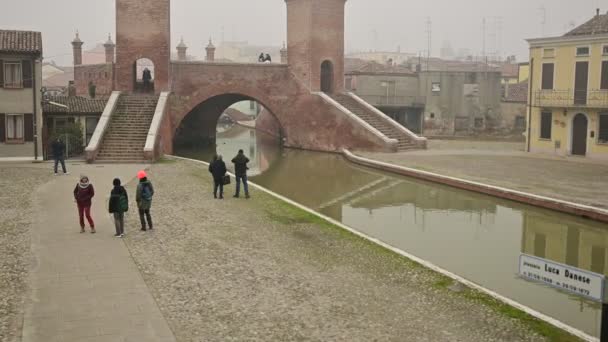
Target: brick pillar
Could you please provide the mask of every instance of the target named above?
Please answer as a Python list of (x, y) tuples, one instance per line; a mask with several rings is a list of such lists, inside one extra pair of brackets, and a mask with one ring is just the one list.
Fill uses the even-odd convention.
[(177, 45), (178, 59), (180, 61), (186, 61), (187, 59), (187, 46), (184, 42), (183, 37), (182, 38), (178, 46)]
[(104, 45), (105, 51), (106, 63), (110, 64), (114, 63), (115, 48), (115, 44), (112, 40), (111, 35), (108, 36), (108, 40)]
[(213, 44), (211, 39), (209, 39), (209, 43), (207, 47), (206, 48), (206, 61), (211, 62), (215, 61), (214, 60), (215, 52), (216, 49), (214, 45)]
[(76, 31), (76, 36), (74, 40), (72, 41), (73, 51), (73, 66), (82, 65), (82, 47), (84, 43), (79, 37), (79, 33), (77, 32)]
[(283, 64), (287, 64), (288, 62), (288, 51), (285, 43), (284, 42), (283, 47), (280, 51), (281, 63)]

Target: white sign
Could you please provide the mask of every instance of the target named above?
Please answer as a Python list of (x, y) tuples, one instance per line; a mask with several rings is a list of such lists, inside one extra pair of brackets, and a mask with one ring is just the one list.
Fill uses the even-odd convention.
[(604, 294), (604, 286), (605, 276), (573, 267), (526, 254), (521, 254), (519, 262), (519, 275), (525, 278), (552, 286), (598, 302), (603, 302)]

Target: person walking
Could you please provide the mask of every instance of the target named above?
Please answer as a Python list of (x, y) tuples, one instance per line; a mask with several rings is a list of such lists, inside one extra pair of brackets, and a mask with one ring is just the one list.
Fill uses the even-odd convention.
[(89, 224), (92, 234), (96, 233), (95, 226), (94, 222), (91, 216), (92, 199), (95, 195), (94, 188), (87, 176), (82, 175), (79, 182), (76, 186), (73, 192), (75, 200), (77, 204), (79, 216), (79, 221), (81, 229), (80, 233), (85, 233), (85, 220), (84, 222), (85, 215)]
[(240, 192), (240, 184), (242, 180), (243, 186), (245, 194), (245, 198), (250, 198), (248, 186), (247, 176), (247, 172), (248, 168), (247, 165), (250, 161), (244, 154), (242, 148), (238, 153), (236, 157), (232, 159), (232, 163), (235, 165), (236, 187), (236, 191), (234, 197), (238, 199)]
[[(136, 200), (138, 207), (142, 231), (153, 230), (153, 225), (151, 216), (150, 212), (154, 190), (152, 183), (148, 179), (145, 171), (142, 170), (138, 172), (137, 178), (139, 179), (139, 183), (137, 187), (136, 194)], [(147, 225), (145, 224), (147, 219)]]
[(54, 160), (54, 172), (55, 176), (58, 176), (58, 164), (61, 163), (63, 173), (66, 175), (70, 173), (66, 171), (64, 152), (65, 154), (65, 145), (61, 139), (58, 136), (53, 142), (51, 146), (52, 151)]
[(115, 223), (116, 232), (117, 233), (113, 236), (122, 238), (125, 235), (124, 230), (124, 215), (128, 210), (128, 194), (125, 188), (121, 184), (121, 180), (117, 178), (113, 180), (113, 189), (111, 190), (109, 202), (109, 213), (113, 214)]
[(214, 198), (218, 198), (217, 193), (219, 187), (219, 199), (223, 199), (223, 188), (224, 184), (223, 179), (227, 171), (226, 166), (221, 155), (216, 155), (213, 160), (209, 167), (209, 172), (212, 174), (214, 183)]

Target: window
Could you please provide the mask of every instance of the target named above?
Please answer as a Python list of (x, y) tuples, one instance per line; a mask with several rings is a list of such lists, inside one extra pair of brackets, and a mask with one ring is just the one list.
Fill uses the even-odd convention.
[(541, 115), (540, 135), (540, 139), (545, 139), (549, 140), (551, 139), (552, 123), (552, 113), (550, 112), (542, 112)]
[(431, 86), (431, 90), (433, 93), (437, 93), (441, 92), (441, 84), (439, 83), (435, 83), (434, 81)]
[(554, 82), (554, 64), (552, 63), (546, 63), (542, 65), (542, 90), (553, 90)]
[(22, 66), (21, 62), (5, 62), (4, 65), (4, 88), (23, 88)]
[(590, 48), (588, 47), (578, 47), (576, 50), (576, 56), (589, 56), (590, 52)]
[(606, 46), (603, 46), (603, 50), (601, 51), (603, 51), (603, 55), (608, 55), (608, 45), (604, 45)]
[(604, 90), (608, 90), (608, 61), (603, 61), (602, 64), (601, 74), (601, 78), (600, 89)]
[(474, 127), (477, 128), (483, 128), (484, 123), (484, 119), (482, 118), (475, 118), (474, 121)]
[(471, 72), (466, 74), (466, 83), (470, 84), (474, 84), (478, 83), (477, 78), (477, 73)]
[(521, 130), (525, 129), (526, 125), (526, 121), (524, 116), (516, 116), (515, 120), (514, 127), (516, 130)]
[(554, 58), (555, 56), (555, 49), (551, 48), (548, 48), (543, 50), (543, 57), (546, 58)]
[(21, 114), (6, 114), (6, 140), (10, 142), (11, 141), (24, 141), (24, 116)]
[(608, 143), (608, 113), (603, 113), (599, 115), (598, 141), (600, 143)]

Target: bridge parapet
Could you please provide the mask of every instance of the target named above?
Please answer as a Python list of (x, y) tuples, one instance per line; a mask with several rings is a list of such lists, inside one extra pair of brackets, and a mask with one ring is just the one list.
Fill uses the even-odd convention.
[(91, 139), (88, 145), (85, 150), (85, 155), (87, 162), (91, 163), (95, 160), (100, 149), (102, 144), (102, 142), (110, 123), (112, 115), (116, 109), (121, 92), (115, 90), (111, 95), (102, 114)]
[(149, 130), (144, 149), (144, 158), (147, 160), (153, 161), (159, 158), (162, 152), (160, 132), (161, 132), (161, 125), (164, 119), (164, 117), (167, 111), (170, 92), (161, 92)]

